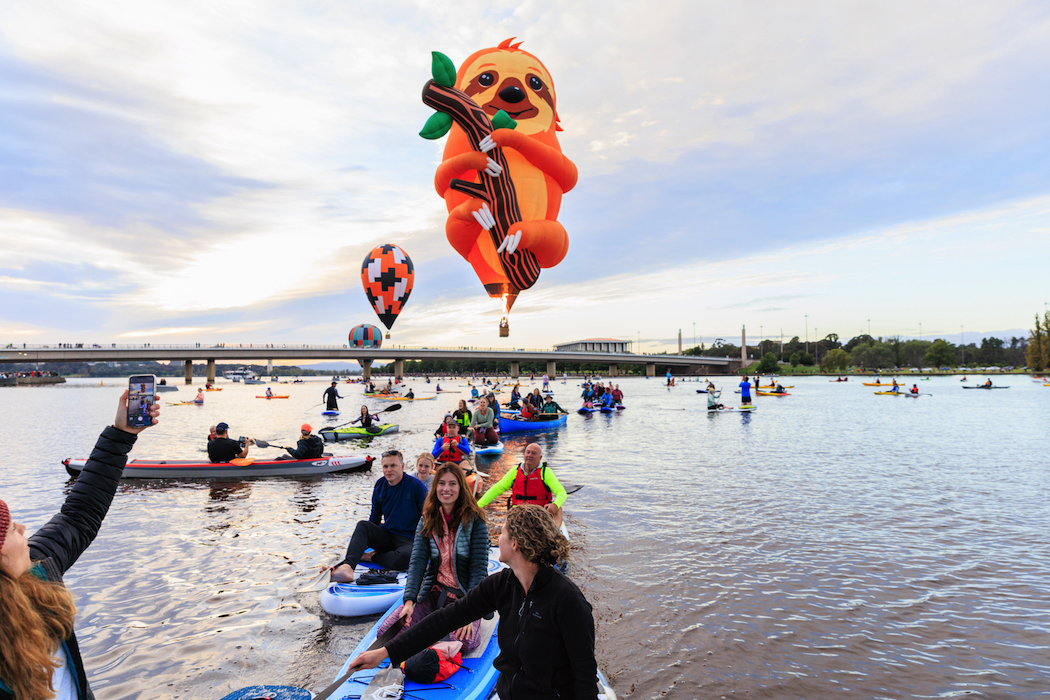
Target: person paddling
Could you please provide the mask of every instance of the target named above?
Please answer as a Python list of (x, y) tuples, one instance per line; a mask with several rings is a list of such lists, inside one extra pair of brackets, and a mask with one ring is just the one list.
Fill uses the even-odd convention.
[(378, 420), (378, 415), (370, 413), (367, 406), (363, 405), (361, 407), (361, 415), (350, 424), (360, 423), (362, 427), (367, 429), (372, 426), (374, 421)]
[(312, 435), (312, 425), (305, 423), (301, 427), (300, 437), (296, 448), (285, 447), (289, 455), (282, 455), (276, 458), (278, 460), (286, 460), (290, 459), (301, 460), (318, 458), (322, 456), (324, 447), (324, 441), (318, 435)]
[(327, 406), (326, 410), (333, 411), (338, 411), (338, 406), (337, 399), (344, 398), (338, 393), (337, 386), (337, 382), (333, 381), (332, 380), (330, 388), (326, 389), (323, 395), (323, 400), (327, 401)]
[(197, 404), (204, 404), (204, 394), (202, 389), (198, 389), (198, 393), (193, 402)]
[(486, 491), (478, 501), (478, 505), (483, 508), (509, 489), (512, 493), (509, 502), (510, 506), (529, 504), (542, 506), (550, 513), (559, 527), (562, 523), (562, 508), (567, 498), (567, 493), (553, 472), (542, 459), (542, 449), (536, 442), (526, 446), (523, 462), (515, 469), (509, 470), (505, 476)]

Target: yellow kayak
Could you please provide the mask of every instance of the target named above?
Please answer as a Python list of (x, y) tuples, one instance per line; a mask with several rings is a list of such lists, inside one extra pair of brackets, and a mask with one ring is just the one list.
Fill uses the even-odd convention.
[[(893, 385), (892, 380), (891, 382), (881, 383), (863, 383), (862, 382), (863, 386), (872, 387), (892, 387)], [(903, 386), (903, 383), (898, 383), (897, 386)]]
[(377, 400), (396, 401), (413, 401), (434, 400), (438, 397), (436, 396), (410, 398), (398, 397), (379, 396), (375, 396), (371, 397)]

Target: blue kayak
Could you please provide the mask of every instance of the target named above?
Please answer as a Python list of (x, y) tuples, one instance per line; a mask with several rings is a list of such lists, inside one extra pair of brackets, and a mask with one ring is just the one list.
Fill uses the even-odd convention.
[(596, 412), (600, 409), (586, 407), (582, 407), (578, 409), (577, 413), (584, 415)]
[(511, 417), (504, 414), (500, 418), (500, 432), (504, 434), (515, 432), (520, 432), (540, 430), (562, 426), (567, 423), (567, 415), (563, 414), (554, 415), (550, 414), (550, 419), (544, 420), (544, 419), (524, 421), (525, 420), (516, 420)]
[(494, 445), (482, 446), (475, 446), (474, 451), (474, 455), (493, 455), (502, 454), (506, 448), (502, 442), (498, 442)]

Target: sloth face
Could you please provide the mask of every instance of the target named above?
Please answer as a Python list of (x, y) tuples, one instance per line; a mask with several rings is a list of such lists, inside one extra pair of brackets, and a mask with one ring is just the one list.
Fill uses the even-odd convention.
[(518, 122), (517, 130), (530, 135), (554, 129), (556, 116), (556, 98), (551, 78), (539, 61), (524, 51), (495, 50), (479, 56), (463, 73), (463, 78), (457, 87), (475, 100), (491, 118), (501, 109)]

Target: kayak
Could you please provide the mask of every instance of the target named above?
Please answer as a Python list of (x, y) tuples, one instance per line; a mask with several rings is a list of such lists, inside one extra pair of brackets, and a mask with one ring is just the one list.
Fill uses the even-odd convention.
[(333, 416), (335, 416), (340, 415), (341, 411), (334, 409), (330, 410), (328, 410), (322, 411), (322, 415)]
[[(776, 389), (775, 384), (770, 386), (760, 386), (756, 388), (759, 390), (767, 390)], [(783, 388), (788, 389), (794, 388), (794, 385), (783, 385)]]
[[(862, 382), (863, 386), (874, 387), (892, 387), (893, 385), (892, 380), (891, 382), (881, 383), (863, 383)], [(899, 382), (897, 386), (902, 386)]]
[(516, 420), (501, 413), (500, 422), (500, 431), (504, 434), (514, 432), (519, 432), (548, 429), (561, 426), (567, 424), (567, 415), (559, 414), (555, 416), (551, 414), (540, 414), (551, 416), (547, 419), (542, 418), (528, 421)]
[(326, 442), (339, 442), (362, 438), (395, 433), (399, 431), (399, 424), (379, 424), (371, 426), (376, 432), (370, 432), (365, 428), (358, 426), (339, 428), (334, 429), (328, 428), (323, 428), (317, 432)]
[(980, 386), (975, 386), (961, 387), (964, 389), (1007, 389), (1011, 387), (1007, 386), (992, 386), (978, 385)]
[(889, 391), (887, 392), (874, 392), (874, 395), (880, 395), (899, 396), (908, 395), (904, 392), (895, 392)]
[(381, 396), (377, 395), (372, 397), (378, 400), (395, 401), (416, 401), (435, 400), (438, 396), (420, 397), (409, 398), (394, 396)]
[(601, 409), (585, 407), (580, 407), (577, 411), (577, 413), (584, 415), (596, 412)]
[(788, 392), (776, 392), (758, 391), (755, 393), (759, 396), (789, 396), (792, 395)]
[(278, 395), (268, 396), (262, 395), (264, 396), (257, 396), (254, 398), (261, 399), (287, 399), (291, 397), (288, 395)]
[(191, 405), (203, 405), (203, 401), (199, 402), (190, 400), (192, 401), (171, 402), (167, 402), (170, 406)]
[(480, 446), (476, 446), (474, 449), (474, 455), (493, 455), (502, 454), (506, 448), (501, 440), (494, 445)]
[(207, 388), (203, 390), (207, 392), (212, 392), (221, 391), (224, 389), (222, 388)]
[(380, 393), (378, 392), (374, 393), (370, 393), (366, 392), (362, 395), (372, 398), (383, 397), (398, 397), (400, 394), (392, 393)]
[(828, 380), (830, 384), (831, 383), (844, 383), (848, 381), (849, 380)]
[[(367, 471), (371, 469), (373, 458), (369, 456), (325, 456), (318, 459), (253, 461), (244, 467), (228, 463), (213, 463), (196, 460), (159, 460), (137, 459), (128, 462), (121, 478), (205, 478), (228, 477), (233, 478), (271, 476), (302, 476), (333, 473)], [(70, 476), (77, 476), (86, 464), (86, 459), (67, 459), (62, 462)]]

